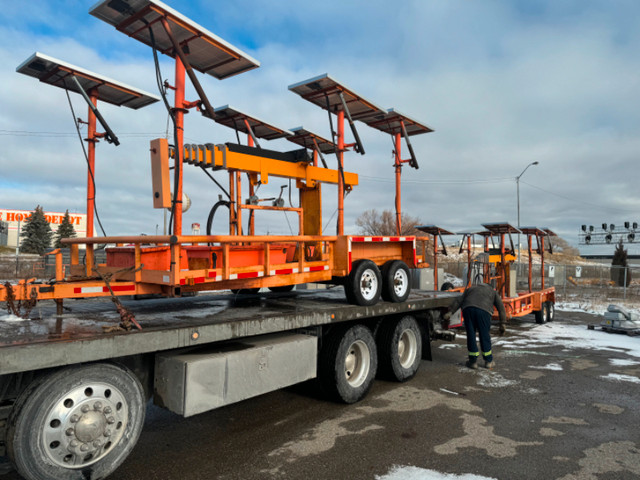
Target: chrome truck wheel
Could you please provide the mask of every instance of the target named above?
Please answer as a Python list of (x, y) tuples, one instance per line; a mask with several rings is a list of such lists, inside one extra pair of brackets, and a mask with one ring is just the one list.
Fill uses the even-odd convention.
[(9, 456), (19, 473), (28, 480), (103, 478), (113, 471), (123, 462), (135, 445), (143, 425), (145, 410), (144, 393), (139, 381), (130, 371), (112, 364), (95, 364), (62, 369), (33, 382), (18, 398), (10, 416), (7, 443)]
[(354, 303), (358, 305), (365, 306), (375, 305), (379, 300), (381, 294), (382, 278), (380, 271), (375, 263), (370, 260), (363, 259), (354, 262), (351, 272), (347, 278), (347, 282), (344, 289), (347, 290), (347, 298), (350, 303)]
[(394, 319), (388, 320), (381, 324), (377, 334), (377, 343), (379, 355), (380, 372), (381, 376), (401, 382), (408, 380), (416, 374), (419, 368), (422, 355), (422, 335), (415, 317), (407, 315), (398, 320)]
[(335, 330), (326, 337), (319, 357), (319, 381), (324, 391), (332, 399), (346, 403), (354, 403), (364, 398), (372, 386), (377, 368), (377, 349), (372, 333), (368, 328), (362, 325), (354, 325)]
[(382, 269), (382, 277), (383, 281), (382, 298), (387, 301), (397, 303), (404, 302), (409, 296), (411, 289), (411, 276), (410, 271), (406, 263), (400, 260), (393, 260), (385, 263)]

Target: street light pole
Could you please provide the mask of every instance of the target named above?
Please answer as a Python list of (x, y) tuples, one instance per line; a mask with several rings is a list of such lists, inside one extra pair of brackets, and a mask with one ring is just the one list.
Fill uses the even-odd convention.
[[(538, 165), (539, 164), (538, 160), (527, 165), (520, 175), (516, 176), (517, 194), (517, 225), (518, 231), (520, 228), (520, 202), (519, 187), (519, 183), (520, 179), (526, 171), (530, 166)], [(520, 262), (520, 253), (521, 247), (520, 240), (520, 233), (518, 233), (518, 257), (517, 255), (518, 265)]]

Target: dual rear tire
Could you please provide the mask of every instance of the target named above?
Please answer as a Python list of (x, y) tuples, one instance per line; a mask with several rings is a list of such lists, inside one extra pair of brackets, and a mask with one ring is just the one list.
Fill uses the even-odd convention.
[(344, 288), (348, 303), (364, 306), (376, 305), (381, 297), (387, 301), (398, 303), (403, 302), (408, 298), (410, 291), (411, 274), (409, 268), (403, 261), (397, 260), (388, 261), (383, 265), (382, 272), (372, 260), (362, 259), (353, 263), (351, 273), (346, 277)]
[(554, 320), (555, 312), (555, 305), (553, 301), (549, 301), (547, 302), (543, 302), (541, 310), (534, 312), (535, 320), (537, 324), (543, 324)]
[(357, 402), (364, 398), (370, 390), (377, 373), (383, 378), (403, 382), (415, 376), (419, 368), (422, 357), (422, 335), (415, 317), (408, 315), (398, 319), (389, 319), (380, 324), (375, 338), (369, 327), (359, 324), (340, 327), (329, 333), (325, 339), (320, 353), (318, 367), (318, 378), (321, 388), (330, 399), (349, 404)]

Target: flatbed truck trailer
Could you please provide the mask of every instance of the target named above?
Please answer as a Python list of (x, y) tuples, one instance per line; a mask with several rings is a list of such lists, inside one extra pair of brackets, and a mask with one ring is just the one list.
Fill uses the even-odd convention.
[(451, 339), (454, 335), (441, 322), (441, 317), (459, 293), (415, 291), (405, 302), (382, 302), (369, 306), (348, 305), (342, 287), (324, 290), (295, 290), (291, 292), (250, 295), (201, 292), (197, 297), (175, 298), (120, 299), (144, 328), (127, 332), (110, 328), (120, 320), (109, 298), (68, 300), (64, 314), (59, 315), (54, 301), (40, 301), (25, 321), (6, 316), (0, 323), (0, 455), (6, 456), (25, 479), (95, 479), (107, 477), (127, 458), (141, 433), (147, 400), (186, 417), (314, 378), (327, 398), (351, 404), (365, 398), (376, 376), (403, 382), (415, 376), (422, 359), (430, 358), (430, 341), (439, 338)]

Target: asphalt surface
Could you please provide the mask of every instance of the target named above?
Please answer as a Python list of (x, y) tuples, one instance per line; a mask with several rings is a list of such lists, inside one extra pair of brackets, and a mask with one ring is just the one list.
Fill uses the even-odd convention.
[[(122, 480), (225, 479), (373, 479), (386, 476), (394, 467), (412, 466), (449, 474), (471, 474), (498, 479), (624, 480), (640, 478), (640, 337), (624, 337), (625, 345), (635, 349), (635, 356), (615, 345), (622, 336), (596, 331), (591, 334), (614, 346), (610, 349), (580, 341), (574, 332), (586, 332), (586, 324), (599, 322), (599, 318), (588, 314), (557, 311), (553, 324), (535, 325), (532, 316), (510, 322), (506, 337), (494, 339), (495, 371), (466, 369), (466, 351), (462, 335), (453, 343), (433, 342), (433, 361), (423, 361), (416, 377), (402, 384), (377, 380), (367, 398), (355, 405), (339, 405), (317, 398), (307, 385), (286, 389), (187, 419), (150, 405), (143, 433), (133, 453), (110, 478)], [(20, 477), (14, 472), (0, 474), (0, 480), (15, 480)], [(559, 333), (552, 329), (562, 326), (575, 334)], [(427, 471), (411, 479), (433, 479)]]

